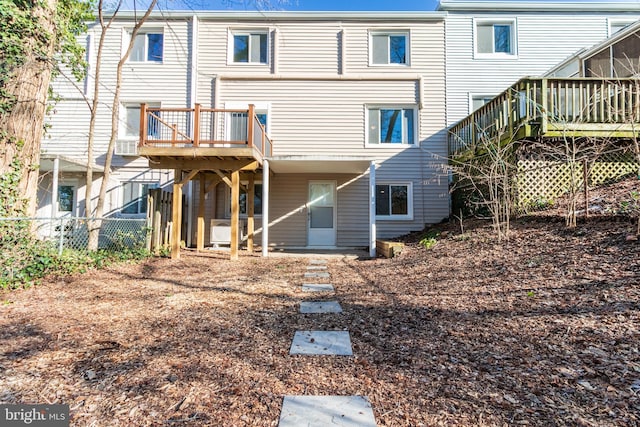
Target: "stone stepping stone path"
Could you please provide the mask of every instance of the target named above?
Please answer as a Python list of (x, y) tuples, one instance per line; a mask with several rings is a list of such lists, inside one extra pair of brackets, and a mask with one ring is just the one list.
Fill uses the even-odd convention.
[(306, 272), (304, 275), (305, 278), (329, 278), (330, 276), (328, 272)]
[(342, 309), (338, 301), (319, 301), (315, 302), (300, 302), (300, 313), (305, 314), (314, 314), (318, 313), (322, 314), (329, 313), (341, 313)]
[(284, 399), (279, 422), (279, 427), (298, 427), (302, 426), (319, 427), (335, 426), (348, 427), (375, 427), (376, 423), (371, 405), (367, 398), (362, 396), (285, 396)]
[(334, 288), (332, 284), (321, 284), (311, 283), (307, 283), (302, 285), (302, 291), (307, 292), (333, 292)]
[(290, 350), (291, 355), (299, 354), (304, 355), (326, 355), (349, 356), (353, 355), (349, 332), (347, 331), (296, 331), (293, 340)]
[[(297, 427), (301, 426), (314, 427), (336, 426), (349, 427), (376, 427), (376, 422), (371, 405), (367, 397), (361, 396), (284, 396), (278, 427)], [(290, 349), (290, 355), (320, 355), (349, 356), (353, 355), (349, 331), (325, 331), (307, 330), (295, 332)], [(343, 312), (338, 301), (302, 301), (300, 305), (300, 313), (305, 314), (312, 313), (327, 314)], [(311, 259), (303, 278), (329, 279), (330, 275), (327, 271), (327, 261), (323, 259)], [(328, 283), (302, 283), (303, 292), (334, 292), (334, 286)]]

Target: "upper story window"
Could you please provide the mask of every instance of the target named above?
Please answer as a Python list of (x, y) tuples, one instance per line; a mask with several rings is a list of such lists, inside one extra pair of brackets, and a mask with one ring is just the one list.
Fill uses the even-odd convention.
[(370, 36), (371, 41), (370, 58), (371, 65), (391, 65), (395, 64), (402, 65), (409, 65), (409, 33), (401, 31), (399, 32), (372, 32)]
[(231, 49), (231, 58), (233, 63), (268, 64), (268, 31), (233, 31), (231, 37), (232, 44)]
[(411, 145), (415, 144), (417, 131), (416, 126), (417, 109), (413, 107), (381, 106), (379, 107), (368, 107), (368, 144), (400, 144)]
[(163, 62), (163, 50), (164, 40), (163, 33), (160, 31), (149, 32), (139, 33), (135, 36), (133, 48), (130, 54), (129, 61), (136, 62)]
[(487, 56), (516, 56), (516, 33), (514, 20), (508, 20), (506, 21), (476, 21), (475, 41), (476, 53), (478, 57)]

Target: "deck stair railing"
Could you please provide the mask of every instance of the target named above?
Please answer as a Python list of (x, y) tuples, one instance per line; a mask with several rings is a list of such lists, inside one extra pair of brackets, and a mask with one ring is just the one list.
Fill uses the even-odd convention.
[(486, 104), (450, 128), (449, 135), (449, 155), (457, 156), (476, 148), (480, 142), (486, 145), (488, 140), (498, 143), (538, 137), (587, 136), (597, 137), (628, 138), (638, 136), (640, 127), (640, 79), (551, 78), (523, 78)]
[(264, 156), (270, 156), (272, 152), (272, 142), (268, 136), (265, 128), (260, 122), (255, 112), (254, 105), (250, 105), (248, 109), (226, 109), (204, 108), (197, 103), (193, 109), (187, 108), (157, 108), (142, 104), (140, 122), (140, 147), (160, 147), (183, 148), (206, 147), (224, 147), (229, 148), (246, 146), (255, 148)]

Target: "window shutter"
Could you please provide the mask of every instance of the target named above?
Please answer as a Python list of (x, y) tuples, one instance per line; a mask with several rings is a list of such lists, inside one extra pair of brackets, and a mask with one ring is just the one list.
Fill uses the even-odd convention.
[(379, 119), (379, 109), (369, 109), (368, 112), (369, 116), (368, 125), (369, 126), (368, 133), (368, 144), (378, 144), (380, 141), (380, 133), (379, 126), (380, 128)]

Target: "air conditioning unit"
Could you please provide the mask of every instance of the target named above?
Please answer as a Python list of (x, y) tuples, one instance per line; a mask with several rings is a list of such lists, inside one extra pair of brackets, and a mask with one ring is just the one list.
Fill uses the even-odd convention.
[(123, 156), (138, 156), (138, 140), (117, 140), (115, 147), (115, 154)]
[[(210, 225), (210, 243), (215, 246), (224, 245), (231, 245), (231, 219), (212, 219)], [(238, 233), (238, 238), (240, 242), (243, 238), (245, 225), (243, 220), (239, 220)]]

